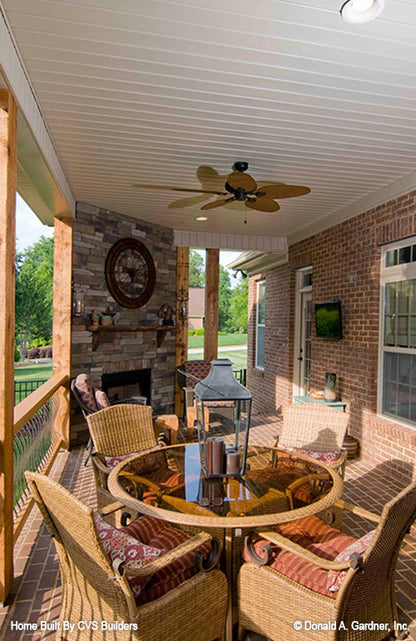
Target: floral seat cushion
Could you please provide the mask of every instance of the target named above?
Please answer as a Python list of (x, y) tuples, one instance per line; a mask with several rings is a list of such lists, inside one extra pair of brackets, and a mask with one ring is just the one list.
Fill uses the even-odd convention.
[[(154, 456), (150, 458), (144, 455), (133, 462), (129, 471), (140, 475), (159, 468), (163, 464), (165, 459), (163, 455), (159, 458)], [(114, 456), (102, 456), (103, 461), (108, 468), (112, 469), (121, 462), (140, 453), (137, 451)], [(159, 444), (141, 451), (141, 453), (149, 452), (153, 452), (162, 448)]]
[[(340, 450), (318, 451), (306, 448), (301, 447), (289, 446), (279, 443), (279, 447), (290, 452), (298, 453), (302, 455), (308, 456), (314, 459), (327, 464), (332, 464), (338, 460), (340, 456)], [(279, 456), (284, 456), (284, 453), (279, 453)]]
[[(126, 567), (133, 570), (141, 568), (149, 564), (157, 558), (166, 553), (166, 549), (161, 548), (151, 545), (145, 544), (129, 534), (125, 529), (118, 529), (109, 524), (101, 517), (98, 514), (95, 518), (95, 523), (99, 539), (102, 545), (103, 549), (111, 564), (118, 560), (122, 561)], [(148, 581), (150, 577), (132, 577), (129, 581), (136, 602), (140, 599), (141, 592)]]
[[(172, 549), (191, 538), (190, 534), (160, 519), (156, 519), (150, 516), (142, 516), (119, 530), (110, 526), (101, 517), (96, 517), (97, 530), (105, 551), (108, 539), (115, 542), (111, 544), (111, 554), (116, 558), (125, 557), (127, 561), (126, 565), (132, 568), (145, 566)], [(138, 605), (152, 601), (166, 593), (194, 575), (198, 571), (194, 563), (195, 550), (184, 555), (166, 567), (147, 577), (129, 577), (128, 580), (137, 604)], [(205, 554), (209, 551), (209, 544), (204, 544), (198, 549)], [(126, 540), (126, 548), (120, 551), (117, 546), (118, 542)]]
[[(374, 532), (369, 533), (357, 541), (352, 537), (328, 525), (316, 516), (311, 516), (274, 528), (277, 532), (318, 556), (324, 559), (335, 561), (348, 561), (352, 553), (365, 551), (369, 544)], [(271, 544), (272, 552), (268, 565), (285, 576), (313, 591), (335, 599), (340, 586), (346, 575), (346, 571), (329, 571), (303, 559), (294, 553), (283, 550), (276, 545)], [(261, 549), (268, 541), (260, 538), (255, 544), (256, 551), (261, 555)], [(244, 559), (249, 562), (249, 556), (245, 552)]]

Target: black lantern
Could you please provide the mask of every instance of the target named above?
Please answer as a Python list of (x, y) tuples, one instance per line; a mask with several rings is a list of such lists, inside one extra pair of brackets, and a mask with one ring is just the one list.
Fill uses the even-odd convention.
[[(248, 389), (239, 383), (233, 375), (232, 362), (228, 359), (216, 359), (211, 362), (211, 368), (207, 377), (196, 385), (194, 389), (198, 430), (198, 439), (200, 444), (202, 468), (206, 477), (225, 477), (242, 476), (245, 472), (251, 413), (252, 396)], [(232, 432), (234, 436), (232, 445), (225, 444), (224, 439), (220, 437), (209, 437), (210, 412), (224, 427), (224, 432)]]

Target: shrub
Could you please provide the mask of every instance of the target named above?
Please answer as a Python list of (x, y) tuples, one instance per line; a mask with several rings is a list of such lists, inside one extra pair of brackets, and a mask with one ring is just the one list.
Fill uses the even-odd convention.
[(19, 362), (20, 358), (20, 353), (18, 348), (16, 344), (14, 346), (14, 362)]
[(52, 353), (53, 355), (52, 348), (51, 346), (50, 346), (46, 348), (46, 358), (52, 358)]
[(27, 352), (27, 358), (30, 359), (35, 359), (40, 358), (40, 352), (39, 348), (35, 347), (31, 347)]
[(203, 336), (204, 334), (204, 328), (202, 328), (194, 330), (194, 334), (198, 336)]

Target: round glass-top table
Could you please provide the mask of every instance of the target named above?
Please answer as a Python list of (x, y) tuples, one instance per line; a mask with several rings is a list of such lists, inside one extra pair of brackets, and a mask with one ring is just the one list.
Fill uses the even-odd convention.
[[(112, 495), (127, 506), (141, 513), (165, 519), (172, 523), (210, 528), (253, 528), (279, 524), (321, 512), (336, 502), (342, 495), (343, 481), (337, 472), (327, 465), (305, 456), (289, 454), (276, 448), (249, 446), (246, 472), (243, 477), (206, 478), (202, 472), (199, 443), (190, 443), (139, 453), (119, 463), (109, 475), (108, 486)], [(297, 486), (307, 487), (312, 502), (304, 505), (293, 500)]]
[[(226, 640), (231, 641), (236, 620), (236, 582), (238, 569), (242, 559), (243, 538), (245, 533), (252, 528), (273, 526), (325, 511), (341, 497), (343, 489), (343, 481), (335, 470), (325, 464), (305, 456), (290, 454), (277, 448), (249, 446), (246, 471), (243, 477), (206, 478), (202, 470), (199, 443), (188, 443), (135, 454), (119, 463), (111, 472), (108, 479), (108, 488), (113, 496), (134, 511), (166, 520), (171, 523), (204, 529), (215, 528), (214, 536), (223, 538), (223, 568), (229, 581), (231, 596), (229, 603), (226, 630)], [(308, 501), (299, 500), (296, 495), (300, 489), (302, 497)]]

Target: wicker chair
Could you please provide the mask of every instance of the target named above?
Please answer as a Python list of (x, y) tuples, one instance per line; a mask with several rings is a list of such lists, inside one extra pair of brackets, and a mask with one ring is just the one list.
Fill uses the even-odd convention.
[[(416, 517), (416, 484), (412, 484), (386, 504), (380, 517), (340, 500), (341, 507), (378, 523), (370, 541), (361, 547), (361, 551), (352, 553), (347, 561), (328, 560), (336, 558), (327, 544), (334, 546), (335, 539), (345, 535), (325, 524), (325, 543), (320, 543), (322, 556), (317, 556), (305, 543), (306, 534), (302, 534), (307, 525), (307, 519), (298, 522), (297, 536), (288, 539), (289, 524), (278, 531), (257, 532), (258, 541), (252, 546), (253, 536), (247, 538), (247, 553), (255, 562), (244, 562), (239, 575), (239, 618), (241, 629), (248, 629), (277, 641), (364, 641), (368, 639), (379, 641), (389, 634), (386, 624), (393, 630), (394, 622), (399, 622), (395, 600), (394, 577), (396, 562), (403, 539)], [(328, 586), (334, 587), (328, 575), (330, 571), (346, 571), (337, 591), (328, 592)], [(289, 577), (288, 567), (293, 572), (296, 564), (298, 576), (304, 576), (304, 584)], [(375, 622), (380, 629), (359, 629), (360, 624), (369, 624)], [(321, 588), (323, 579), (324, 591), (317, 592), (318, 574)], [(314, 585), (306, 587), (307, 581), (314, 576)], [(305, 621), (311, 622), (306, 630)], [(307, 517), (317, 521), (317, 517)], [(271, 562), (275, 568), (267, 566)], [(327, 628), (322, 628), (322, 624), (327, 624)], [(273, 547), (267, 551), (267, 545)]]
[[(308, 455), (318, 458), (337, 468), (343, 478), (345, 467), (347, 455), (343, 448), (343, 444), (348, 424), (348, 416), (345, 412), (320, 404), (309, 403), (289, 405), (283, 408), (283, 419), (281, 432), (274, 445), (287, 449), (301, 450)], [(333, 460), (325, 460), (326, 453), (334, 456)]]
[[(80, 407), (82, 413), (85, 419), (91, 414), (110, 406), (122, 404), (147, 405), (147, 398), (144, 396), (135, 396), (125, 399), (110, 401), (104, 391), (95, 388), (89, 376), (85, 374), (81, 374), (72, 380), (70, 386), (72, 392)], [(162, 430), (168, 433), (168, 438), (171, 445), (176, 444), (179, 425), (179, 421), (177, 416), (172, 414), (153, 416), (154, 426), (157, 438)], [(92, 450), (92, 445), (90, 440), (88, 450)]]
[[(158, 436), (157, 420), (152, 419), (152, 410), (151, 406), (128, 404), (117, 404), (86, 416), (94, 451), (92, 457), (97, 493), (97, 504), (100, 510), (114, 500), (107, 487), (107, 480), (112, 468), (126, 456), (144, 450), (158, 447), (157, 434)], [(163, 425), (165, 418), (159, 416)]]
[[(206, 545), (212, 539), (209, 534), (188, 535), (185, 541), (142, 567), (134, 570), (115, 561), (110, 562), (99, 539), (92, 510), (77, 499), (65, 489), (46, 476), (28, 472), (26, 476), (31, 490), (54, 540), (60, 565), (63, 593), (60, 617), (61, 628), (57, 636), (58, 640), (73, 641), (181, 641), (188, 639), (207, 641), (223, 637), (227, 598), (227, 582), (222, 572), (217, 569), (207, 572), (194, 570), (194, 575), (154, 600), (142, 603), (136, 602), (128, 579), (134, 576), (155, 577), (157, 573), (179, 560), (184, 564), (184, 556)], [(72, 629), (63, 629), (63, 622), (73, 625)], [(207, 617), (207, 604), (215, 605)], [(204, 561), (198, 563), (198, 569), (203, 570)], [(208, 565), (212, 566), (215, 559), (211, 558)]]

